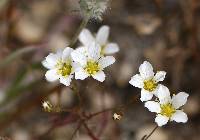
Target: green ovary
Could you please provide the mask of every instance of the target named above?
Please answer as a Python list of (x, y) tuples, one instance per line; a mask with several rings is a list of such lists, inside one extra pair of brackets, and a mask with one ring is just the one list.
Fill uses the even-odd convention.
[(72, 70), (71, 62), (67, 62), (61, 63), (63, 62), (58, 62), (57, 66), (58, 68), (57, 73), (65, 77), (69, 76), (71, 74)]
[(148, 91), (151, 92), (155, 90), (158, 85), (153, 79), (149, 79), (151, 80), (145, 80), (144, 83), (144, 87), (143, 88)]
[(175, 108), (173, 107), (171, 103), (168, 103), (160, 106), (161, 108), (161, 113), (160, 114), (165, 116), (170, 117), (176, 112)]
[(100, 70), (99, 64), (96, 62), (92, 60), (90, 60), (87, 62), (87, 66), (86, 64), (85, 70), (86, 70), (88, 74), (92, 75), (96, 73)]

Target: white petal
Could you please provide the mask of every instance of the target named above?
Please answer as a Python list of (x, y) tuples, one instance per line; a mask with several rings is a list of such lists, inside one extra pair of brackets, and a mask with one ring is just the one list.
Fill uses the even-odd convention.
[(144, 79), (148, 79), (153, 78), (154, 74), (152, 65), (148, 62), (146, 61), (144, 61), (143, 64), (140, 65), (139, 70), (139, 71), (141, 75)]
[(90, 31), (87, 29), (83, 29), (79, 36), (79, 39), (81, 43), (85, 46), (89, 46), (91, 42), (92, 43), (94, 40), (94, 38)]
[(72, 67), (72, 71), (71, 74), (72, 74), (76, 71), (80, 71), (78, 70), (83, 68), (82, 67), (79, 63), (75, 62), (73, 62), (71, 63)]
[(75, 72), (75, 79), (78, 79), (83, 80), (89, 76), (89, 74), (88, 74), (83, 70), (85, 69), (80, 68), (79, 70)]
[(187, 102), (187, 100), (188, 96), (190, 95), (184, 92), (181, 92), (176, 95), (172, 97), (172, 105), (177, 109), (182, 106)]
[(154, 77), (154, 80), (157, 82), (163, 81), (165, 78), (166, 72), (164, 71), (159, 71), (159, 73), (158, 71)]
[(45, 75), (47, 81), (51, 82), (55, 81), (59, 79), (59, 75), (57, 73), (56, 69), (50, 69), (52, 70), (48, 70)]
[(140, 99), (143, 103), (143, 101), (147, 101), (152, 99), (153, 95), (151, 92), (147, 91), (144, 89), (142, 89), (141, 92), (141, 98)]
[(81, 46), (75, 49), (87, 56), (88, 54), (87, 49), (88, 51), (88, 45), (87, 47), (83, 46)]
[(152, 101), (148, 101), (145, 103), (145, 107), (149, 109), (150, 112), (153, 112), (160, 113), (161, 110), (160, 105), (158, 102)]
[(55, 65), (51, 65), (51, 63), (49, 63), (45, 60), (43, 60), (42, 63), (42, 65), (48, 69), (50, 69), (54, 68)]
[(63, 49), (58, 49), (56, 53), (56, 54), (60, 59), (62, 57)]
[(133, 76), (129, 82), (130, 84), (134, 86), (139, 88), (143, 88), (144, 84), (143, 82), (143, 78), (138, 74), (137, 74)]
[(88, 53), (89, 59), (98, 60), (100, 57), (101, 48), (99, 44), (97, 42), (93, 42), (89, 45), (88, 49)]
[(151, 92), (157, 97), (158, 90), (161, 85), (162, 87), (162, 84), (158, 84), (155, 90)]
[(157, 93), (158, 94), (156, 94), (159, 99), (160, 103), (163, 104), (171, 102), (171, 98), (169, 90), (166, 86), (160, 85), (158, 88)]
[(69, 75), (68, 77), (60, 77), (60, 83), (64, 84), (65, 86), (69, 86), (72, 80), (73, 75)]
[(106, 44), (108, 39), (109, 33), (110, 28), (107, 26), (102, 26), (99, 30), (96, 37), (97, 42), (101, 45), (105, 45)]
[(187, 114), (180, 110), (178, 110), (172, 115), (171, 120), (173, 120), (179, 123), (179, 122), (186, 123), (188, 120)]
[(71, 52), (74, 50), (72, 48), (68, 47), (66, 47), (63, 52), (62, 56), (62, 60), (64, 61), (70, 59), (71, 59)]
[(105, 79), (105, 73), (102, 71), (97, 72), (96, 74), (92, 75), (93, 78), (101, 82), (103, 82)]
[(50, 53), (46, 58), (46, 62), (47, 62), (49, 66), (54, 67), (57, 63), (60, 58), (61, 60), (61, 56), (63, 55)]
[(86, 65), (87, 61), (87, 59), (84, 53), (78, 49), (76, 50), (74, 50), (71, 54), (72, 59), (76, 62), (81, 64), (82, 66)]
[(103, 69), (107, 67), (115, 62), (115, 58), (112, 56), (107, 56), (105, 57), (101, 57), (99, 61), (99, 66), (100, 64), (101, 69)]
[(169, 119), (168, 117), (158, 114), (156, 118), (155, 117), (155, 122), (159, 125), (157, 126), (162, 126), (166, 124), (167, 124), (167, 123)]
[(103, 47), (103, 53), (107, 55), (115, 53), (119, 51), (119, 46), (115, 43), (110, 43), (106, 45), (104, 49)]

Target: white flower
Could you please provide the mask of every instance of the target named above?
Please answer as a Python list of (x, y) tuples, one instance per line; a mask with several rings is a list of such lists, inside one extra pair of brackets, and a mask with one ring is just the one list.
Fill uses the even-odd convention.
[(119, 51), (119, 46), (115, 43), (109, 43), (108, 40), (110, 29), (109, 27), (104, 25), (105, 26), (103, 26), (99, 29), (97, 33), (96, 38), (94, 38), (90, 31), (87, 29), (83, 29), (79, 36), (79, 39), (82, 44), (86, 47), (90, 45), (91, 43), (95, 41), (99, 44), (101, 48), (101, 52), (99, 53), (103, 56), (104, 55), (108, 55), (113, 54)]
[(75, 64), (73, 62), (71, 58), (71, 53), (73, 50), (74, 49), (68, 47), (63, 50), (64, 51), (59, 50), (56, 54), (50, 53), (42, 63), (45, 68), (50, 69), (46, 72), (45, 76), (48, 82), (53, 82), (59, 79), (61, 83), (67, 86), (69, 86), (73, 77), (74, 72), (75, 68)]
[(141, 92), (141, 96), (140, 100), (143, 101), (147, 101), (152, 99), (154, 93), (156, 95), (158, 87), (161, 85), (157, 82), (163, 81), (165, 77), (166, 73), (165, 71), (158, 71), (154, 76), (153, 68), (151, 64), (149, 62), (145, 61), (140, 65), (139, 70), (140, 74), (137, 74), (133, 76), (129, 82), (130, 84), (134, 86), (142, 89)]
[(75, 79), (79, 79), (83, 80), (88, 77), (91, 76), (95, 79), (101, 82), (103, 82), (105, 79), (105, 73), (103, 72), (104, 68), (105, 68), (114, 63), (115, 62), (115, 58), (112, 56), (101, 57), (100, 54), (100, 46), (94, 42), (92, 43), (91, 43), (87, 50), (87, 56), (84, 49), (80, 48), (77, 49), (71, 53), (72, 59), (78, 64), (75, 71)]
[(176, 95), (174, 95), (171, 99), (170, 93), (167, 87), (163, 86), (160, 86), (158, 90), (157, 97), (158, 95), (159, 102), (151, 101), (147, 101), (145, 104), (145, 108), (146, 106), (149, 110), (149, 111), (157, 113), (157, 115), (155, 119), (155, 122), (159, 125), (157, 126), (162, 126), (166, 124), (169, 120), (171, 121), (175, 121), (179, 123), (182, 122), (182, 123), (186, 123), (188, 119), (187, 115), (180, 109), (179, 108), (181, 107), (187, 102), (188, 94), (184, 92), (180, 92)]

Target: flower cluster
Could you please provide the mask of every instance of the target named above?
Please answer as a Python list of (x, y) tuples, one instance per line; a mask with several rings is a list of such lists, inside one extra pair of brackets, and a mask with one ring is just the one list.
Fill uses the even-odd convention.
[[(187, 115), (179, 108), (181, 107), (187, 102), (188, 94), (184, 92), (180, 92), (172, 97), (171, 96), (169, 90), (166, 86), (163, 85), (158, 83), (159, 82), (164, 80), (165, 78), (166, 72), (162, 71), (158, 71), (155, 75), (152, 66), (149, 62), (145, 61), (140, 65), (139, 70), (139, 74), (134, 75), (129, 82), (132, 85), (136, 87), (141, 88), (141, 97), (140, 99), (142, 102), (147, 101), (145, 102), (145, 106), (149, 111), (157, 113), (157, 115), (155, 119), (155, 122), (160, 126), (166, 125), (168, 121), (175, 121), (179, 123), (179, 122), (186, 123), (188, 119)], [(150, 101), (153, 97), (154, 94), (156, 99), (155, 101)]]
[(105, 68), (109, 66), (115, 62), (115, 58), (112, 56), (107, 56), (108, 54), (112, 54), (120, 50), (116, 43), (109, 43), (108, 40), (109, 32), (109, 28), (108, 26), (104, 26), (99, 29), (99, 30), (95, 39), (89, 30), (85, 29), (80, 33), (79, 38), (79, 39), (82, 44), (82, 46), (81, 46), (76, 49), (75, 50), (69, 47), (67, 47), (63, 50), (58, 50), (57, 53), (51, 53), (46, 57), (44, 61), (42, 61), (43, 66), (50, 70), (48, 70), (45, 75), (47, 81), (52, 82), (58, 80), (63, 84), (67, 86), (69, 86), (75, 74), (75, 79), (78, 79), (83, 80), (88, 77), (92, 77), (97, 80), (101, 82), (105, 81), (105, 74), (103, 71)]
[[(91, 77), (101, 82), (104, 82), (106, 76), (103, 70), (115, 62), (115, 58), (111, 55), (119, 51), (119, 46), (115, 43), (109, 42), (108, 40), (110, 29), (108, 26), (102, 26), (94, 37), (88, 29), (83, 29), (79, 36), (79, 41), (81, 42), (81, 46), (74, 50), (73, 48), (67, 47), (63, 50), (59, 50), (55, 53), (50, 53), (45, 59), (42, 63), (48, 70), (45, 75), (47, 81), (52, 82), (59, 80), (63, 85), (69, 86), (73, 78), (83, 80), (89, 77)], [(148, 110), (157, 114), (155, 120), (159, 127), (160, 126), (166, 125), (168, 121), (173, 121), (185, 123), (188, 119), (186, 114), (180, 108), (187, 102), (188, 94), (184, 92), (181, 92), (171, 97), (169, 90), (167, 87), (159, 83), (165, 79), (166, 73), (165, 71), (159, 71), (154, 73), (152, 65), (149, 62), (145, 61), (139, 66), (139, 74), (134, 75), (129, 82), (132, 85), (141, 89), (141, 95), (140, 100), (146, 104), (144, 105)], [(43, 106), (47, 111), (51, 111), (51, 107), (48, 102), (44, 102)], [(113, 117), (117, 120), (120, 120), (122, 116), (119, 114), (115, 113)]]

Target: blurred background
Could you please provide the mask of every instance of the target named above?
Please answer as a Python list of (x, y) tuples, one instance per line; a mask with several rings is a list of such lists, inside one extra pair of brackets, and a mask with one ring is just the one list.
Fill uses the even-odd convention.
[[(93, 113), (109, 108), (125, 104), (131, 100), (135, 100), (132, 104), (128, 105), (125, 110), (115, 110), (123, 114), (121, 121), (113, 120), (112, 116), (115, 111), (109, 111), (101, 114), (87, 121), (88, 126), (93, 132), (99, 140), (140, 140), (144, 135), (149, 133), (155, 126), (154, 120), (155, 114), (148, 111), (136, 97), (140, 94), (140, 90), (132, 86), (128, 82), (133, 74), (138, 73), (138, 67), (145, 59), (153, 64), (155, 71), (160, 70), (165, 70), (168, 74), (163, 84), (167, 85), (172, 93), (184, 91), (190, 94), (189, 99), (184, 108), (189, 117), (189, 121), (185, 124), (178, 124), (172, 122), (156, 131), (148, 140), (200, 140), (200, 78), (199, 74), (200, 70), (200, 0), (112, 0), (109, 7), (105, 13), (102, 22), (91, 20), (86, 27), (95, 33), (101, 25), (109, 25), (111, 28), (110, 41), (119, 43), (120, 51), (115, 55), (117, 62), (106, 70), (107, 77), (103, 84), (92, 79), (77, 82), (83, 101), (82, 108), (86, 114)], [(53, 105), (61, 104), (62, 108), (75, 108), (78, 104), (77, 96), (68, 88), (63, 86), (58, 83), (48, 83), (45, 79), (45, 75), (46, 69), (42, 67), (41, 62), (50, 52), (55, 52), (58, 48), (62, 48), (66, 47), (78, 28), (82, 19), (78, 2), (78, 0), (0, 0), (0, 139), (5, 140), (69, 140), (79, 124), (77, 116), (72, 113), (49, 113), (42, 110), (42, 101), (46, 100), (50, 101)], [(74, 140), (90, 140), (91, 138), (84, 127), (80, 127), (79, 131), (74, 135)]]

